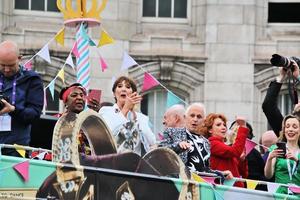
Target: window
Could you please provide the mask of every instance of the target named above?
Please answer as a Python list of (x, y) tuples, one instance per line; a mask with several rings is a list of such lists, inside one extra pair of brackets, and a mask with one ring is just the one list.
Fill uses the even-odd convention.
[(300, 17), (299, 13), (300, 7), (300, 3), (294, 2), (287, 2), (289, 3), (281, 2), (269, 2), (268, 7), (268, 22), (271, 23), (300, 23)]
[(42, 11), (59, 12), (59, 11), (56, 5), (56, 0), (15, 0), (15, 9), (26, 10)]
[(284, 116), (288, 114), (291, 114), (292, 112), (292, 107), (293, 107), (290, 97), (288, 93), (284, 93), (280, 95), (279, 94), (278, 103), (278, 107), (281, 111), (282, 115)]
[(143, 0), (143, 17), (166, 18), (187, 18), (187, 0)]

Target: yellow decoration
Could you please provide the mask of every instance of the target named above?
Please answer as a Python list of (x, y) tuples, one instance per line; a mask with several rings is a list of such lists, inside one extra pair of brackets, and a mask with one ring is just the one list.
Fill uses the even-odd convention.
[(58, 43), (63, 46), (64, 46), (64, 37), (65, 31), (64, 33), (65, 28), (61, 29), (55, 37), (55, 39), (57, 42)]
[(76, 3), (73, 3), (74, 4), (76, 5), (74, 10), (73, 7), (74, 5), (72, 6), (72, 0), (64, 0), (65, 5), (62, 5), (62, 0), (57, 0), (57, 6), (59, 10), (63, 13), (65, 21), (66, 20), (67, 20), (79, 18), (92, 18), (98, 20), (99, 22), (101, 18), (100, 15), (101, 13), (105, 7), (107, 2), (107, 0), (102, 0), (100, 6), (97, 5), (99, 5), (98, 0), (92, 0), (92, 3), (90, 7), (90, 10), (87, 10), (87, 0), (76, 0)]
[(64, 82), (64, 68), (63, 68), (58, 72), (57, 76), (60, 77), (63, 82)]
[(254, 190), (258, 183), (258, 181), (251, 180), (247, 179), (246, 181), (247, 185), (247, 189), (253, 189)]
[(113, 43), (114, 41), (114, 40), (106, 31), (102, 30), (101, 35), (101, 37), (97, 46), (99, 46), (97, 47), (103, 46), (107, 44)]
[(26, 152), (23, 146), (16, 144), (14, 144), (15, 149), (24, 159), (25, 157)]
[(205, 182), (205, 180), (198, 175), (192, 172), (191, 174), (193, 179), (194, 180), (198, 182)]

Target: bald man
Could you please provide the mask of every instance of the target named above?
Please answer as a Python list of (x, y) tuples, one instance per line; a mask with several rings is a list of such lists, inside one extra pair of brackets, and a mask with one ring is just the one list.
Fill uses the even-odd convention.
[(263, 148), (263, 152), (261, 153), (265, 154), (263, 156), (263, 158), (265, 161), (268, 155), (268, 151), (267, 147), (268, 148), (274, 144), (278, 141), (278, 137), (276, 135), (274, 131), (270, 130), (269, 130), (265, 132), (264, 132), (261, 137), (261, 143), (264, 147)]
[[(29, 145), (30, 139), (31, 125), (34, 120), (40, 117), (41, 111), (43, 107), (44, 94), (43, 91), (43, 85), (41, 79), (38, 74), (32, 71), (26, 71), (19, 63), (21, 56), (20, 57), (18, 46), (13, 41), (5, 41), (0, 44), (0, 117), (0, 144), (10, 144)], [(19, 155), (14, 149), (2, 149), (2, 154), (6, 155), (19, 156)]]
[(184, 117), (185, 111), (184, 106), (180, 104), (178, 104), (171, 106), (165, 113), (163, 119), (163, 124), (165, 127), (166, 128), (171, 128), (169, 127), (177, 128), (184, 127), (185, 125)]

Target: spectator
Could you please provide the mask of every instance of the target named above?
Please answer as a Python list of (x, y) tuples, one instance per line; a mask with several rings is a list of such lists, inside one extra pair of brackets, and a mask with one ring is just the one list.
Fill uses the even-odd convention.
[[(221, 114), (211, 113), (206, 118), (201, 126), (200, 130), (204, 135), (208, 136), (211, 146), (211, 157), (210, 155), (211, 168), (214, 170), (218, 170), (222, 171), (227, 170), (231, 171), (234, 177), (240, 177), (239, 164), (239, 160), (241, 156), (244, 151), (246, 138), (249, 130), (246, 126), (246, 121), (242, 118), (237, 118), (236, 122), (239, 126), (237, 136), (235, 142), (230, 146), (225, 144), (225, 139), (227, 131), (226, 120), (225, 116)], [(235, 185), (240, 187), (244, 187), (244, 184), (241, 182), (236, 182)]]
[(262, 150), (263, 159), (266, 163), (266, 160), (269, 154), (269, 150), (268, 148), (275, 144), (278, 140), (278, 139), (275, 133), (273, 132), (275, 131), (269, 130), (262, 134), (261, 139), (261, 143), (263, 146), (261, 150)]
[(171, 106), (165, 113), (163, 119), (163, 124), (165, 127), (166, 128), (172, 127), (175, 128), (180, 127), (184, 127), (184, 115), (185, 111), (184, 106), (180, 104), (178, 104)]
[[(275, 80), (271, 82), (267, 91), (264, 101), (262, 105), (263, 112), (264, 112), (267, 118), (270, 125), (277, 136), (279, 136), (279, 134), (282, 129), (282, 123), (283, 117), (278, 107), (277, 106), (277, 101), (281, 87), (287, 76), (287, 71), (285, 68), (281, 67), (279, 68), (280, 74)], [(292, 76), (297, 79), (298, 79), (299, 75), (299, 68), (300, 60), (295, 58), (293, 58), (297, 61), (292, 60), (294, 69), (292, 73)], [(300, 116), (300, 103), (296, 104), (294, 109), (293, 114)]]
[[(31, 125), (34, 120), (40, 117), (44, 99), (42, 81), (39, 75), (33, 71), (26, 71), (23, 66), (19, 64), (21, 58), (18, 47), (15, 42), (5, 41), (0, 44), (0, 92), (3, 96), (9, 98), (2, 98), (1, 103), (3, 108), (0, 111), (1, 123), (0, 143), (10, 144), (29, 145), (30, 139)], [(2, 149), (2, 154), (14, 156), (20, 156), (14, 149)], [(2, 125), (7, 124), (7, 127)]]
[(228, 178), (232, 178), (232, 174), (228, 171), (219, 172), (213, 171), (210, 168), (209, 157), (210, 159), (210, 146), (209, 142), (199, 130), (200, 125), (202, 124), (205, 117), (205, 108), (203, 104), (199, 103), (192, 103), (187, 109), (185, 115), (185, 128), (167, 128), (164, 132), (164, 136), (165, 140), (161, 142), (160, 146), (164, 146), (170, 148), (176, 152), (181, 158), (184, 163), (190, 171), (195, 173), (208, 172), (217, 173), (218, 175), (222, 174)]
[[(266, 162), (264, 171), (266, 178), (270, 179), (275, 175), (275, 183), (291, 184), (289, 183), (299, 185), (300, 183), (300, 168), (298, 167), (300, 156), (299, 154), (300, 150), (300, 141), (299, 137), (300, 133), (300, 123), (299, 119), (295, 116), (291, 115), (287, 115), (283, 120), (282, 130), (280, 133), (279, 141), (286, 142), (286, 146), (287, 150), (286, 155), (283, 150), (274, 145), (270, 147), (271, 150), (268, 157)], [(276, 192), (287, 194), (287, 187), (280, 187)]]
[(140, 103), (142, 98), (137, 92), (137, 87), (135, 83), (129, 78), (125, 76), (120, 76), (115, 82), (112, 88), (115, 98), (116, 103), (112, 106), (105, 106), (101, 108), (99, 112), (111, 130), (115, 138), (116, 142), (118, 146), (118, 152), (122, 152), (124, 151), (131, 150), (135, 152), (140, 155), (143, 155), (150, 150), (150, 149), (156, 142), (155, 136), (149, 126), (149, 118), (145, 115), (139, 112), (135, 111), (136, 105)]

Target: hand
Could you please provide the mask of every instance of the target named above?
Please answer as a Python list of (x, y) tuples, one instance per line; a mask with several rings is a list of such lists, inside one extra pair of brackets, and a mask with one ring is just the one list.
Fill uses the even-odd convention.
[(298, 157), (297, 159), (295, 152), (289, 149), (287, 149), (287, 151), (286, 158), (289, 159), (293, 160), (297, 162), (298, 161)]
[(279, 75), (276, 79), (277, 82), (282, 83), (285, 79), (287, 74), (287, 70), (285, 68), (281, 67), (279, 67)]
[(133, 110), (133, 109), (135, 105), (140, 103), (142, 99), (142, 96), (140, 95), (136, 92), (135, 92), (131, 94), (129, 94), (126, 98), (124, 108), (128, 109), (129, 110)]
[(284, 153), (282, 149), (277, 149), (273, 150), (273, 151), (269, 153), (268, 160), (273, 160), (275, 158), (283, 156)]
[(246, 127), (246, 121), (245, 117), (241, 116), (236, 116), (236, 122), (239, 126)]
[(245, 148), (240, 156), (240, 160), (243, 161), (246, 159), (246, 150)]
[(233, 174), (230, 172), (232, 171), (226, 170), (222, 172), (226, 180), (232, 179), (233, 178)]
[(298, 81), (299, 73), (299, 67), (297, 63), (297, 61), (296, 63), (293, 59), (292, 61), (292, 65), (294, 70), (293, 69), (293, 73), (294, 79), (295, 77)]
[(12, 112), (15, 110), (15, 106), (14, 106), (9, 103), (4, 99), (1, 99), (2, 103), (3, 101), (4, 106), (2, 110), (0, 111), (0, 115), (1, 115)]
[(179, 143), (180, 148), (186, 150), (190, 148), (191, 146), (191, 144), (185, 141), (183, 141)]
[(98, 100), (94, 98), (88, 100), (88, 105), (87, 106), (91, 109), (97, 112), (100, 110), (100, 104)]

